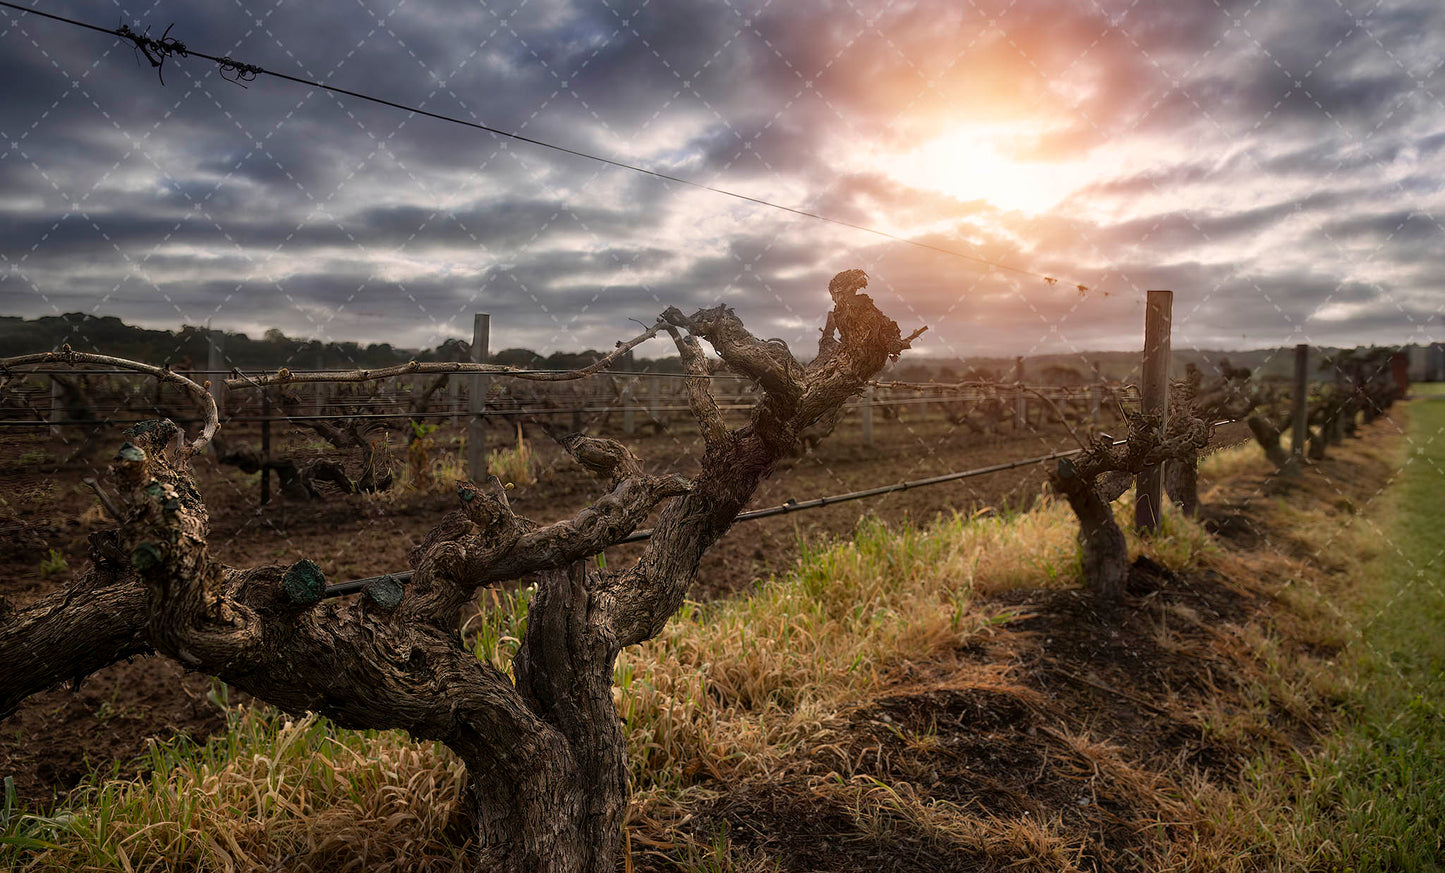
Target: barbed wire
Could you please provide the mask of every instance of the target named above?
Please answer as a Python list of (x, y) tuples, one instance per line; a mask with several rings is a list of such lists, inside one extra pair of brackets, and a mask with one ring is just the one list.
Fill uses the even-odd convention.
[[(546, 149), (819, 221), (864, 232), (915, 247), (951, 256), (1001, 270), (1042, 279), (1051, 288), (1062, 280), (1044, 273), (988, 259), (954, 249), (914, 240), (876, 228), (785, 205), (596, 154), (582, 151), (477, 122), (428, 110), (307, 78), (191, 49), (169, 34), (169, 25), (161, 38), (148, 37), (148, 31), (139, 33), (125, 24), (113, 29), (0, 0), (0, 6), (125, 39), (143, 54), (160, 76), (166, 59), (173, 57), (195, 57), (214, 62), (223, 78), (238, 85), (264, 75), (489, 133)], [(1070, 282), (1081, 296), (1092, 289), (1085, 284)]]

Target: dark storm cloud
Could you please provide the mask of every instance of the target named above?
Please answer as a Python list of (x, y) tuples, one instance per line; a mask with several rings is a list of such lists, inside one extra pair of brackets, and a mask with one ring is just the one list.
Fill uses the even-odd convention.
[(294, 224), (266, 214), (260, 203), (250, 202), (240, 218), (233, 218), (225, 206), (239, 202), (233, 192), (211, 199), (206, 210), (194, 212), (190, 207), (204, 198), (168, 190), (153, 199), (151, 212), (133, 209), (111, 212), (89, 210), (60, 219), (5, 216), (0, 221), (0, 234), (35, 251), (27, 260), (32, 264), (68, 260), (88, 254), (107, 258), (105, 251), (95, 251), (98, 244), (118, 259), (146, 256), (154, 247), (203, 247), (227, 254), (238, 254), (253, 261), (265, 260), (277, 251), (302, 252), (309, 248), (351, 248), (361, 252), (392, 249), (434, 255), (436, 250), (512, 251), (552, 234), (567, 233), (603, 244), (634, 229), (629, 215), (606, 209), (573, 206), (563, 201), (502, 200), (458, 210), (430, 209), (421, 206), (371, 207), (350, 215), (316, 217), (296, 212)]
[[(908, 319), (932, 324), (931, 348), (1112, 344), (1137, 335), (1134, 300), (1145, 287), (1175, 287), (1188, 307), (1185, 337), (1291, 339), (1303, 330), (1365, 335), (1426, 320), (1442, 232), (1430, 216), (1442, 213), (1445, 10), (1429, 0), (1386, 3), (1358, 11), (1304, 0), (1082, 4), (1057, 0), (877, 4), (430, 0), (406, 7), (376, 2), (256, 5), (211, 0), (184, 4), (123, 4), (104, 14), (156, 32), (168, 25), (191, 46), (802, 207), (854, 223), (885, 226), (930, 243), (1066, 279), (1058, 286), (687, 189), (483, 133), (264, 78), (242, 91), (193, 58), (168, 61), (165, 88), (124, 43), (10, 12), (0, 13), (0, 293), (0, 310), (27, 315), (91, 307), (158, 324), (206, 317), (292, 333), (431, 344), (469, 330), (471, 312), (487, 306), (521, 346), (604, 346), (663, 305), (737, 305), (758, 333), (800, 341), (826, 306), (825, 281), (838, 268), (865, 266), (878, 299)], [(1012, 146), (1038, 162), (1132, 155), (1110, 172), (1090, 176), (1053, 214), (1032, 217), (899, 184), (886, 163), (861, 164), (860, 150), (901, 153), (966, 121), (1004, 125), (1036, 121)], [(51, 2), (46, 10), (90, 19), (96, 10), (78, 2)], [(1070, 281), (1110, 288), (1079, 298)]]
[(1232, 211), (1192, 211), (1161, 214), (1100, 228), (1095, 239), (1111, 248), (1141, 247), (1168, 250), (1203, 243), (1237, 242), (1265, 231), (1292, 217), (1335, 208), (1354, 199), (1341, 192), (1325, 191), (1298, 199), (1257, 208)]
[(1442, 239), (1441, 219), (1407, 210), (1397, 210), (1388, 213), (1352, 216), (1328, 222), (1323, 230), (1334, 238), (1346, 238), (1378, 245), (1392, 244), (1408, 249), (1413, 249), (1426, 246), (1438, 246)]

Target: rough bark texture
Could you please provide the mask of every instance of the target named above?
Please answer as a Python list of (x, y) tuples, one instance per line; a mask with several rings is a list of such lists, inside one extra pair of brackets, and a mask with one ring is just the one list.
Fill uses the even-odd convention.
[[(722, 306), (687, 316), (671, 308), (661, 318), (688, 367), (688, 403), (703, 432), (707, 452), (698, 479), (647, 475), (631, 452), (617, 442), (573, 434), (562, 441), (573, 458), (609, 483), (606, 493), (573, 517), (544, 526), (514, 514), (499, 481), (458, 483), (458, 504), (409, 556), (414, 572), (406, 587), (384, 576), (351, 602), (322, 599), (324, 580), (313, 562), (241, 570), (222, 566), (208, 554), (206, 509), (165, 420), (133, 427), (113, 466), (125, 518), (87, 576), (94, 585), (0, 619), (0, 640), (37, 672), (6, 671), (0, 690), (7, 712), (25, 695), (149, 647), (290, 712), (318, 711), (346, 728), (406, 729), (415, 738), (442, 741), (467, 764), (468, 782), (453, 829), (473, 842), (477, 870), (566, 873), (616, 870), (627, 796), (624, 736), (612, 697), (612, 667), (621, 648), (653, 638), (680, 605), (704, 552), (722, 534), (777, 462), (799, 451), (803, 432), (830, 425), (838, 408), (911, 341), (859, 291), (867, 277), (857, 269), (837, 275), (829, 287), (835, 303), (814, 360), (804, 367), (780, 343), (759, 341)], [(514, 666), (515, 682), (460, 646), (458, 615), (477, 588), (535, 573), (538, 584)], [(710, 395), (699, 338), (764, 390), (749, 424), (729, 431)], [(605, 574), (585, 560), (636, 529), (661, 504), (660, 516), (648, 545), (633, 566)]]
[(1164, 470), (1164, 487), (1167, 494), (1180, 508), (1185, 515), (1192, 518), (1198, 515), (1200, 504), (1198, 492), (1198, 455), (1172, 460), (1166, 464)]
[(153, 651), (143, 630), (148, 598), (119, 549), (115, 531), (103, 531), (90, 535), (90, 564), (84, 574), (66, 591), (51, 596), (29, 606), (6, 614), (0, 608), (0, 648), (5, 666), (0, 671), (0, 721), (12, 714), (26, 696), (62, 682), (79, 683), (86, 676), (116, 661)]
[(1130, 414), (1130, 431), (1123, 445), (1115, 446), (1110, 438), (1100, 434), (1083, 452), (1073, 458), (1060, 458), (1049, 478), (1054, 489), (1065, 497), (1080, 522), (1081, 568), (1085, 586), (1105, 602), (1116, 601), (1124, 595), (1129, 563), (1126, 538), (1114, 518), (1110, 502), (1120, 496), (1139, 472), (1155, 464), (1197, 463), (1198, 452), (1209, 442), (1210, 425), (1190, 413), (1190, 406), (1186, 401), (1172, 410), (1167, 430), (1162, 434), (1157, 415)]
[(1279, 471), (1287, 474), (1293, 472), (1297, 467), (1293, 460), (1291, 453), (1284, 450), (1281, 444), (1282, 432), (1280, 427), (1262, 415), (1253, 415), (1248, 418), (1247, 423), (1253, 437), (1264, 451), (1269, 461), (1274, 464)]
[[(1187, 517), (1197, 517), (1200, 503), (1198, 492), (1198, 466), (1200, 445), (1191, 451), (1182, 451), (1168, 461), (1163, 468), (1163, 484), (1165, 492)], [(1170, 420), (1196, 420), (1205, 423), (1214, 421), (1200, 414), (1199, 403), (1202, 391), (1203, 375), (1197, 368), (1189, 367), (1184, 380), (1174, 383), (1169, 396)]]
[(1100, 492), (1092, 477), (1079, 475), (1078, 469), (1067, 459), (1060, 459), (1052, 478), (1055, 489), (1064, 495), (1079, 521), (1080, 529), (1078, 540), (1081, 550), (1081, 570), (1086, 586), (1103, 600), (1115, 600), (1123, 596), (1128, 568), (1128, 550), (1124, 533), (1115, 520), (1110, 503)]

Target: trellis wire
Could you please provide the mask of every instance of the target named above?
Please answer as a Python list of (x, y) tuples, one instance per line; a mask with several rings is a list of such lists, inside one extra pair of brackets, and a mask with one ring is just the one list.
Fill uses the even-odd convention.
[[(802, 501), (791, 500), (777, 506), (740, 513), (734, 519), (735, 523), (810, 510), (845, 502), (957, 481), (1005, 471), (1080, 454), (1084, 449), (1072, 449), (1003, 463), (916, 480), (905, 481), (883, 486)], [(361, 592), (368, 584), (388, 579), (404, 583), (410, 580), (413, 571), (401, 571), (327, 585), (323, 597), (332, 598)], [(653, 528), (636, 531), (611, 545), (621, 545), (648, 540), (653, 534)], [(1237, 419), (1212, 422), (1211, 428), (1236, 423)], [(1113, 446), (1124, 445), (1128, 440), (1118, 439), (1111, 442)]]
[[(395, 412), (276, 415), (226, 415), (221, 419), (229, 424), (249, 423), (385, 419), (402, 420), (416, 420), (432, 418), (451, 418), (467, 412), (445, 408), (437, 411), (411, 413), (402, 411)], [(603, 405), (597, 406), (532, 408), (523, 406), (492, 409), (479, 414), (489, 417), (566, 415), (573, 414), (597, 414), (609, 412), (687, 412), (691, 408), (684, 405)], [(862, 409), (866, 406), (883, 407), (938, 404), (953, 401), (972, 401), (990, 399), (990, 394), (976, 395), (950, 395), (942, 397), (875, 399), (869, 402), (851, 401), (844, 406), (845, 410)], [(0, 420), (0, 427), (129, 425), (145, 419), (107, 418), (42, 421)], [(717, 407), (723, 411), (743, 411), (753, 409), (755, 404), (723, 401)], [(198, 419), (182, 417), (170, 419), (178, 423), (189, 423)], [(1083, 400), (1088, 398), (1075, 395), (1064, 395), (1061, 399)], [(115, 407), (112, 412), (136, 411), (126, 407)]]
[[(944, 247), (909, 239), (883, 230), (784, 205), (606, 157), (562, 146), (477, 122), (428, 110), (299, 76), (270, 70), (226, 56), (216, 56), (190, 48), (169, 34), (169, 26), (161, 38), (154, 38), (145, 33), (138, 33), (125, 24), (113, 29), (1, 0), (0, 6), (128, 40), (160, 73), (167, 58), (194, 56), (217, 64), (223, 77), (237, 85), (263, 75), (354, 98), (421, 116), (474, 129), (565, 154), (827, 223), (861, 231), (911, 246), (944, 254), (1001, 270), (1040, 278), (1051, 287), (1060, 284), (1057, 277)], [(1073, 283), (1081, 296), (1090, 290), (1085, 284)]]

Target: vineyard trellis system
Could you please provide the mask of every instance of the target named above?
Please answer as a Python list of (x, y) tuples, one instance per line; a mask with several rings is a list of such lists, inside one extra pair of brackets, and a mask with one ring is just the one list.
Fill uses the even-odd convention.
[[(207, 509), (186, 463), (219, 436), (218, 379), (205, 386), (158, 367), (66, 349), (0, 360), (4, 386), (28, 364), (120, 364), (182, 389), (203, 412), (204, 425), (194, 440), (164, 418), (129, 427), (112, 469), (121, 525), (98, 539), (78, 598), (63, 590), (16, 611), (0, 601), (0, 645), (21, 660), (0, 681), (0, 714), (35, 692), (149, 647), (290, 712), (319, 711), (345, 728), (402, 728), (418, 739), (441, 740), (462, 759), (468, 776), (453, 827), (477, 841), (477, 869), (530, 869), (527, 859), (577, 857), (556, 870), (603, 870), (615, 856), (627, 806), (626, 745), (612, 692), (616, 653), (657, 636), (682, 603), (703, 554), (735, 523), (1045, 462), (1050, 483), (1078, 517), (1083, 586), (1106, 609), (1122, 604), (1129, 565), (1127, 544), (1109, 503), (1134, 485), (1137, 528), (1148, 535), (1157, 523), (1164, 490), (1190, 514), (1199, 508), (1194, 473), (1215, 426), (1247, 415), (1254, 434), (1288, 474), (1363, 415), (1378, 417), (1398, 395), (1378, 352), (1336, 356), (1334, 384), (1309, 391), (1307, 349), (1299, 348), (1293, 396), (1247, 382), (1251, 374), (1221, 366), (1221, 384), (1208, 386), (1194, 367), (1173, 391), (1168, 376), (1170, 292), (1150, 292), (1139, 412), (1118, 408), (1129, 429), (1123, 440), (1096, 432), (1082, 439), (1059, 407), (1039, 390), (1080, 446), (1073, 450), (742, 513), (777, 463), (802, 451), (809, 427), (832, 432), (850, 398), (880, 390), (874, 376), (923, 331), (906, 336), (858, 290), (867, 280), (857, 269), (838, 274), (830, 287), (835, 303), (814, 361), (804, 365), (750, 334), (724, 307), (687, 316), (669, 307), (650, 334), (666, 326), (689, 371), (689, 409), (707, 448), (700, 476), (649, 475), (624, 443), (576, 432), (558, 439), (580, 466), (611, 483), (607, 493), (573, 516), (543, 526), (514, 512), (497, 477), (458, 483), (458, 504), (410, 555), (414, 571), (328, 586), (314, 561), (236, 569), (209, 556)], [(459, 644), (458, 612), (483, 587), (534, 576), (538, 580), (510, 678)], [(760, 395), (747, 424), (733, 428), (711, 394), (700, 339), (752, 379)], [(269, 387), (324, 379), (281, 370), (272, 375), (235, 375), (230, 388), (259, 388), (263, 430), (271, 423)], [(595, 558), (612, 545), (643, 540), (643, 554), (627, 567), (606, 570)], [(482, 421), (484, 391), (468, 397), (469, 426)], [(1282, 421), (1296, 429), (1290, 453), (1278, 447)], [(453, 372), (498, 375), (495, 370), (453, 364)], [(1021, 380), (1001, 390), (1019, 401), (1026, 394)], [(362, 592), (361, 601), (331, 602), (337, 594)], [(404, 669), (395, 666), (396, 651), (412, 652)], [(357, 382), (392, 376), (360, 373)], [(658, 511), (654, 529), (639, 527)]]
[[(478, 313), (473, 341), (481, 359), (471, 362), (410, 363), (377, 370), (255, 370), (219, 369), (221, 346), (213, 341), (211, 368), (180, 371), (187, 377), (204, 378), (220, 424), (260, 423), (262, 434), (262, 503), (269, 497), (270, 424), (281, 422), (469, 420), (469, 435), (483, 435), (482, 420), (570, 416), (575, 426), (583, 415), (623, 414), (622, 432), (633, 435), (639, 412), (658, 424), (667, 414), (689, 412), (687, 403), (662, 402), (659, 387), (667, 381), (702, 377), (710, 381), (749, 384), (745, 376), (723, 373), (698, 374), (605, 369), (607, 365), (656, 332), (654, 328), (580, 371), (516, 368), (485, 363), (490, 317)], [(1015, 381), (915, 382), (871, 380), (857, 398), (841, 405), (844, 411), (859, 413), (865, 445), (871, 446), (874, 409), (896, 419), (898, 407), (930, 408), (953, 403), (995, 403), (1017, 430), (1028, 422), (1028, 404), (1035, 399), (1048, 406), (1077, 439), (1060, 403), (1085, 401), (1090, 425), (1097, 428), (1104, 398), (1113, 400), (1122, 414), (1125, 402), (1157, 415), (1167, 411), (1172, 292), (1149, 292), (1142, 387), (1101, 380), (1096, 363), (1093, 383), (1081, 386), (1029, 385), (1023, 381), (1023, 357), (1015, 359)], [(1254, 437), (1284, 474), (1296, 473), (1309, 446), (1320, 457), (1330, 429), (1345, 430), (1339, 408), (1330, 416), (1318, 407), (1341, 404), (1339, 395), (1360, 395), (1352, 401), (1367, 413), (1381, 402), (1365, 396), (1385, 368), (1368, 356), (1323, 361), (1322, 368), (1336, 370), (1334, 398), (1311, 397), (1307, 343), (1294, 349), (1294, 370), (1287, 411), (1281, 411), (1281, 392), (1256, 386), (1248, 395), (1235, 386), (1207, 408), (1226, 416), (1208, 424), (1209, 429), (1248, 420)], [(50, 378), (49, 407), (43, 415), (24, 395), (44, 394), (44, 388), (8, 385), (17, 374), (7, 367), (5, 390), (37, 418), (33, 422), (10, 419), (20, 408), (0, 409), (0, 427), (99, 427), (135, 424), (139, 419), (120, 417), (136, 410), (121, 404), (91, 410), (92, 418), (68, 417), (60, 388), (75, 369), (29, 369), (23, 375)], [(1080, 440), (1080, 447), (931, 477), (786, 503), (738, 514), (735, 521), (749, 521), (1072, 458), (1091, 451)], [(485, 377), (498, 376), (545, 382), (573, 381), (581, 375), (621, 379), (611, 394), (592, 392), (578, 395), (579, 405), (559, 405), (550, 398), (498, 396), (473, 405), (472, 398), (487, 389)], [(259, 415), (245, 402), (236, 405), (243, 411), (226, 414), (227, 388), (262, 387), (269, 384), (309, 384), (317, 389), (279, 415), (272, 412), (269, 392), (261, 390)], [(403, 382), (433, 373), (470, 378), (470, 386), (458, 378), (440, 409), (402, 409), (423, 385)], [(331, 413), (342, 400), (325, 389), (337, 383), (393, 379), (393, 389), (344, 398), (383, 411)], [(1142, 530), (1157, 526), (1162, 463), (1142, 475), (1136, 522)], [(408, 581), (410, 570), (326, 585), (324, 597), (335, 597)], [(717, 397), (718, 412), (738, 412), (753, 409), (754, 394), (743, 393)], [(80, 372), (87, 376), (135, 376), (135, 369), (98, 366)], [(648, 540), (652, 530), (637, 530), (617, 541), (618, 545)], [(473, 452), (469, 475), (478, 482), (488, 474)], [(1191, 368), (1185, 382), (1192, 399), (1203, 377)], [(634, 403), (638, 381), (646, 379), (648, 403)], [(1221, 374), (1227, 386), (1239, 375), (1224, 362)], [(1278, 447), (1285, 428), (1292, 434), (1289, 453)], [(186, 425), (207, 419), (172, 416)], [(913, 396), (879, 396), (878, 392), (905, 392)], [(1107, 448), (1124, 446), (1128, 440), (1110, 440)], [(1323, 423), (1317, 437), (1310, 429), (1310, 422)], [(93, 485), (99, 498), (110, 504), (103, 491)], [(29, 363), (48, 358), (28, 355)]]
[[(655, 332), (654, 328), (582, 371), (531, 370), (472, 362), (410, 363), (373, 371), (289, 370), (250, 372), (214, 368), (221, 359), (219, 344), (213, 344), (212, 369), (186, 371), (191, 377), (216, 377), (205, 382), (222, 423), (260, 423), (262, 434), (262, 503), (269, 497), (270, 425), (275, 422), (410, 421), (468, 418), (469, 434), (481, 434), (481, 420), (571, 416), (575, 425), (582, 414), (624, 414), (623, 433), (634, 433), (636, 413), (646, 414), (656, 423), (667, 413), (688, 411), (688, 405), (660, 402), (659, 386), (670, 380), (690, 378), (690, 374), (603, 370), (606, 365)], [(1015, 359), (1014, 381), (910, 382), (871, 380), (858, 398), (842, 405), (860, 415), (865, 445), (872, 445), (872, 411), (917, 406), (926, 414), (929, 408), (950, 403), (995, 403), (994, 411), (1018, 428), (1028, 423), (1028, 405), (1034, 399), (1050, 407), (1081, 447), (915, 480), (905, 481), (834, 495), (787, 502), (777, 506), (740, 513), (737, 522), (758, 519), (1073, 458), (1092, 450), (1075, 433), (1060, 402), (1084, 402), (1089, 423), (1096, 428), (1105, 397), (1113, 401), (1122, 415), (1125, 401), (1159, 417), (1167, 408), (1171, 292), (1149, 292), (1144, 360), (1145, 388), (1100, 380), (1084, 386), (1045, 386), (1025, 384), (1022, 357)], [(624, 380), (611, 396), (614, 401), (561, 405), (548, 398), (489, 397), (481, 406), (472, 403), (489, 375), (551, 382), (572, 381), (579, 374)], [(402, 383), (429, 375), (472, 377), (467, 397), (461, 397), (459, 378), (443, 409), (402, 409), (423, 385)], [(327, 393), (327, 387), (343, 381), (379, 381), (391, 379), (394, 390), (346, 398), (376, 411), (327, 412), (341, 400)], [(113, 405), (103, 417), (68, 420), (53, 399), (47, 420), (27, 422), (0, 421), (0, 426), (90, 426), (127, 423), (114, 417), (127, 409)], [(409, 570), (327, 585), (324, 596), (333, 597), (406, 582)], [(281, 414), (273, 414), (269, 385), (306, 384), (316, 388)], [(1157, 509), (1151, 509), (1147, 495), (1153, 493), (1156, 508), (1162, 488), (1161, 475), (1144, 482), (1137, 525), (1146, 530), (1157, 524)], [(237, 403), (238, 412), (224, 415), (228, 389), (260, 388), (260, 415), (250, 411), (255, 403)], [(479, 313), (472, 345), (484, 360), (490, 329), (490, 317)], [(718, 412), (735, 412), (753, 408), (748, 394), (717, 397)], [(639, 379), (649, 380), (648, 404), (631, 403), (633, 387)], [(651, 530), (637, 530), (618, 541), (620, 545), (650, 538)], [(707, 373), (709, 383), (747, 380), (731, 374)], [(30, 374), (56, 379), (69, 370), (35, 369)], [(128, 369), (88, 370), (93, 375), (133, 375)], [(480, 481), (488, 474), (484, 468), (468, 470), (473, 481)], [(1240, 419), (1230, 416), (1210, 423), (1209, 429)], [(1109, 439), (1103, 448), (1116, 448), (1129, 441)], [(583, 398), (607, 398), (595, 392)], [(428, 398), (439, 386), (425, 389)]]
[[(1074, 449), (916, 480), (907, 481), (835, 495), (800, 501), (792, 500), (773, 507), (739, 513), (733, 522), (748, 521), (819, 508), (845, 502), (957, 481), (1019, 468), (1079, 454), (1084, 449)], [(361, 592), (370, 584), (388, 584), (392, 581), (404, 583), (410, 579), (412, 571), (400, 571), (327, 585), (324, 596), (329, 598)], [(651, 528), (636, 531), (617, 541), (617, 545), (644, 541), (653, 535)], [(1110, 445), (1123, 445), (1126, 440), (1115, 440)], [(1217, 422), (1217, 426), (1232, 422)]]
[[(473, 341), (479, 361), (415, 363), (371, 370), (257, 370), (221, 369), (221, 345), (213, 340), (210, 368), (178, 371), (188, 377), (204, 378), (221, 423), (261, 425), (261, 502), (268, 502), (272, 423), (468, 421), (468, 438), (485, 445), (485, 419), (512, 421), (569, 417), (576, 431), (581, 429), (583, 416), (622, 416), (621, 432), (634, 435), (639, 414), (663, 428), (670, 415), (689, 411), (687, 404), (664, 401), (661, 385), (698, 374), (606, 369), (657, 330), (650, 329), (583, 370), (527, 369), (485, 363), (491, 317), (478, 313)], [(1032, 401), (1050, 409), (1073, 432), (1062, 404), (1084, 404), (1089, 425), (1097, 428), (1106, 397), (1123, 413), (1125, 404), (1156, 413), (1167, 407), (1171, 292), (1151, 292), (1146, 320), (1145, 387), (1101, 379), (1096, 363), (1093, 382), (1085, 385), (1033, 385), (1025, 383), (1023, 357), (1015, 359), (1014, 381), (914, 382), (871, 380), (857, 398), (843, 404), (844, 411), (859, 415), (864, 446), (873, 446), (873, 412), (895, 420), (903, 408), (915, 407), (923, 414), (949, 404), (994, 404), (993, 413), (1016, 430), (1027, 425)], [(1212, 426), (1249, 419), (1256, 438), (1285, 473), (1297, 467), (1310, 435), (1308, 345), (1298, 345), (1287, 421), (1276, 413), (1277, 427), (1255, 407), (1282, 402), (1279, 392), (1266, 392), (1216, 409), (1222, 416)], [(44, 387), (6, 386), (6, 393), (22, 402), (0, 410), (0, 428), (35, 428), (100, 427), (135, 424), (134, 409), (124, 403), (89, 409), (90, 417), (74, 417), (62, 398), (63, 379), (77, 370), (39, 367), (23, 374), (50, 378), (49, 407), (42, 413), (28, 395), (44, 395)], [(908, 482), (806, 500), (741, 514), (737, 520), (747, 520), (1007, 470), (1080, 454), (1081, 448)], [(615, 379), (613, 391), (573, 393), (571, 406), (548, 397), (513, 396), (504, 389), (474, 405), (490, 376), (560, 383), (592, 375)], [(227, 415), (228, 389), (242, 389), (275, 384), (303, 384), (315, 388), (280, 413), (273, 412), (270, 392), (261, 391), (260, 410), (245, 398)], [(438, 408), (405, 409), (424, 385), (414, 380), (438, 373), (450, 390)], [(328, 390), (339, 383), (392, 379), (392, 390), (343, 397)], [(737, 393), (716, 398), (719, 412), (741, 412), (752, 408), (753, 393)], [(482, 452), (470, 452), (468, 474), (477, 481), (487, 475)], [(135, 376), (134, 369), (97, 367), (80, 371), (85, 376)], [(1293, 434), (1288, 458), (1270, 448), (1287, 425)], [(707, 381), (748, 385), (746, 377), (728, 373), (706, 373)], [(1146, 501), (1137, 523), (1150, 528), (1158, 514)], [(348, 593), (368, 579), (329, 587), (330, 593)], [(364, 405), (368, 411), (330, 412), (344, 402)], [(647, 403), (636, 403), (636, 385), (645, 379)], [(172, 414), (173, 421), (189, 425), (205, 419)], [(36, 420), (17, 420), (11, 416), (28, 411)], [(626, 542), (646, 539), (646, 531), (637, 531)], [(7, 384), (20, 374), (6, 369)], [(160, 406), (160, 381), (153, 397)], [(404, 573), (371, 578), (405, 578)], [(1354, 381), (1369, 381), (1357, 372)]]

